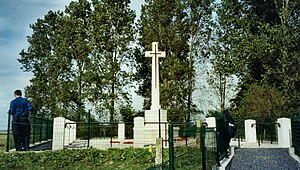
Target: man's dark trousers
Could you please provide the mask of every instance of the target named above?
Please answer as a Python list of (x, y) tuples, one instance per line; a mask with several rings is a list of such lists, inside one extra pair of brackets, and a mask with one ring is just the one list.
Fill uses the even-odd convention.
[(30, 138), (30, 134), (31, 126), (29, 121), (27, 117), (14, 117), (12, 122), (12, 126), (13, 134), (15, 145), (16, 151), (29, 151)]

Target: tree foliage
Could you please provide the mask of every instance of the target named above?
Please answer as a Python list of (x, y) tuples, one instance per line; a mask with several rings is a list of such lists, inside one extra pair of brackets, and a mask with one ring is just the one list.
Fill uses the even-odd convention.
[(242, 100), (239, 108), (239, 112), (235, 113), (234, 116), (241, 119), (246, 119), (250, 118), (255, 119), (260, 119), (264, 120), (266, 119), (273, 118), (273, 119), (281, 117), (286, 116), (283, 111), (284, 105), (284, 97), (276, 88), (266, 85), (251, 84), (247, 89), (243, 96), (243, 100)]
[[(235, 109), (238, 117), (263, 116), (268, 115), (283, 116), (300, 109), (300, 70), (300, 29), (299, 25), (300, 13), (300, 2), (296, 0), (223, 0), (219, 1), (207, 0), (196, 0), (192, 1), (180, 0), (171, 1), (151, 0), (146, 0), (135, 28), (134, 24), (135, 12), (129, 8), (130, 0), (79, 0), (69, 4), (64, 11), (49, 11), (43, 19), (39, 19), (29, 27), (34, 31), (28, 38), (29, 47), (20, 52), (21, 57), (19, 61), (24, 71), (33, 73), (30, 86), (26, 88), (27, 97), (31, 100), (38, 114), (54, 116), (64, 116), (74, 120), (83, 120), (87, 114), (87, 109), (91, 107), (98, 112), (100, 117), (114, 121), (121, 109), (124, 120), (132, 120), (135, 111), (132, 108), (129, 90), (135, 82), (138, 87), (137, 94), (144, 98), (144, 109), (149, 109), (151, 92), (151, 64), (150, 59), (144, 56), (144, 52), (151, 49), (151, 42), (159, 42), (159, 50), (166, 51), (166, 57), (160, 60), (160, 92), (162, 109), (168, 110), (168, 121), (190, 121), (192, 114), (198, 110), (193, 97), (196, 87), (196, 75), (203, 65), (213, 72), (209, 80), (211, 87), (216, 88), (220, 99), (220, 111), (224, 110), (228, 103)], [(232, 85), (231, 77), (237, 77), (238, 85), (235, 92), (231, 91)], [(237, 92), (235, 99), (230, 98)], [(209, 61), (209, 65), (203, 64)]]
[(134, 35), (134, 29), (133, 25), (135, 16), (134, 11), (129, 8), (130, 1), (126, 1), (116, 0), (112, 2), (104, 0), (94, 0), (90, 2), (86, 0), (80, 0), (77, 2), (71, 2), (66, 8), (64, 12), (57, 12), (49, 11), (47, 15), (30, 26), (34, 33), (28, 37), (29, 46), (27, 50), (21, 50), (19, 62), (23, 65), (23, 70), (35, 73), (27, 90), (28, 97), (32, 99), (34, 105), (40, 114), (49, 114), (53, 117), (58, 116), (64, 116), (76, 120), (80, 120), (84, 119), (86, 115), (87, 105), (93, 105), (96, 111), (107, 114), (100, 116), (106, 116), (113, 122), (116, 114), (116, 102), (120, 105), (126, 105), (130, 104), (130, 97), (125, 88), (130, 84), (130, 69), (125, 69), (128, 65), (130, 56), (129, 54)]
[[(294, 103), (292, 99), (298, 94), (294, 84), (298, 82), (299, 68), (298, 70), (299, 60), (298, 54), (300, 49), (294, 48), (298, 43), (296, 42), (299, 38), (299, 27), (295, 27), (299, 18), (299, 1), (274, 0), (260, 1), (249, 0), (237, 1), (231, 0), (229, 1), (222, 1), (220, 8), (223, 11), (233, 11), (223, 13), (225, 18), (219, 23), (226, 26), (226, 29), (221, 28), (221, 31), (228, 30), (227, 32), (231, 32), (221, 44), (230, 48), (221, 50), (230, 53), (230, 57), (224, 57), (234, 64), (226, 64), (220, 68), (233, 68), (240, 81), (239, 86), (240, 90), (234, 104), (237, 109), (241, 108), (242, 104), (246, 102), (245, 93), (249, 94), (249, 89), (252, 85), (256, 84), (268, 91), (269, 86), (283, 92), (283, 115), (287, 115), (288, 111), (298, 108), (298, 104)], [(222, 62), (227, 61), (221, 58)], [(272, 106), (275, 108), (280, 106)]]
[(160, 63), (161, 101), (162, 108), (168, 110), (168, 120), (173, 121), (189, 121), (192, 112), (194, 112), (196, 108), (192, 100), (192, 94), (194, 90), (195, 76), (195, 56), (200, 58), (203, 56), (196, 56), (198, 48), (194, 48), (196, 41), (196, 36), (201, 34), (199, 32), (203, 33), (208, 30), (200, 27), (207, 21), (210, 20), (212, 14), (210, 9), (211, 1), (184, 1), (180, 0), (172, 1), (145, 0), (145, 5), (142, 6), (141, 17), (138, 23), (138, 27), (140, 36), (139, 41), (139, 49), (136, 50), (136, 59), (137, 69), (136, 80), (140, 81), (139, 86), (138, 93), (144, 97), (145, 97), (144, 108), (149, 110), (150, 104), (151, 83), (150, 68), (150, 60), (147, 61), (143, 54), (145, 50), (150, 50), (152, 42), (159, 42), (160, 50), (166, 51), (166, 58), (162, 59)]

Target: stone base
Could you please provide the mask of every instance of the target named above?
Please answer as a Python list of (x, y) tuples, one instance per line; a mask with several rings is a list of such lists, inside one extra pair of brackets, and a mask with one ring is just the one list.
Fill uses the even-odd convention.
[(156, 138), (159, 138), (159, 116), (160, 114), (161, 132), (161, 137), (164, 140), (169, 139), (167, 138), (168, 134), (167, 113), (167, 110), (146, 110), (145, 113), (145, 120), (144, 135), (144, 139), (145, 145), (155, 145), (156, 143)]
[(160, 111), (160, 122), (167, 122), (167, 110), (160, 110), (162, 109), (158, 110), (146, 110), (145, 113), (145, 123), (152, 123), (159, 122), (159, 111)]
[[(159, 125), (158, 123), (156, 124), (145, 124), (144, 131), (144, 144), (147, 145), (155, 145), (156, 143), (156, 139), (159, 138)], [(168, 129), (167, 122), (161, 122), (161, 138), (162, 138), (164, 142), (162, 143), (165, 143), (168, 138)]]

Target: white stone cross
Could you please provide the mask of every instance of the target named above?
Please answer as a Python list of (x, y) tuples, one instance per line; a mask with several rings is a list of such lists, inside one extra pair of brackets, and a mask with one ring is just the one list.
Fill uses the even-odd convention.
[(160, 109), (160, 104), (159, 85), (159, 57), (165, 57), (165, 52), (163, 51), (158, 51), (158, 42), (152, 42), (152, 51), (146, 51), (145, 54), (146, 57), (152, 57), (152, 79), (151, 98), (151, 110), (156, 110)]

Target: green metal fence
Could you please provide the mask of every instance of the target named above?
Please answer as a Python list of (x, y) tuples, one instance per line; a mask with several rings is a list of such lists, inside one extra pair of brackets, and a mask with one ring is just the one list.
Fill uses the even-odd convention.
[(277, 142), (277, 133), (278, 135), (276, 128), (277, 130), (276, 126), (280, 127), (280, 124), (275, 122), (276, 121), (271, 119), (267, 120), (264, 120), (258, 119), (256, 123), (256, 128), (258, 144), (260, 146), (261, 143), (264, 143), (264, 141), (270, 141), (272, 145), (274, 143), (272, 142)]
[(199, 128), (193, 123), (169, 123), (168, 126), (168, 156), (163, 157), (163, 163), (159, 165), (154, 165), (148, 170), (163, 169), (168, 169), (172, 170), (177, 169), (181, 170), (196, 169), (211, 169), (215, 166), (219, 166), (222, 159), (227, 156), (227, 151), (229, 147), (228, 143), (226, 142), (227, 134), (227, 124), (224, 115), (221, 114), (216, 116), (216, 128), (208, 128), (206, 123), (203, 123)]
[(205, 123), (201, 127), (202, 131), (201, 132), (202, 135), (201, 140), (202, 156), (203, 154), (202, 161), (202, 168), (203, 170), (208, 169), (210, 169), (217, 164), (217, 144), (216, 133), (215, 128), (207, 128)]
[[(118, 123), (116, 122), (90, 122), (86, 123), (82, 122), (77, 122), (76, 125), (76, 139), (88, 142), (84, 145), (79, 145), (73, 144), (75, 145), (71, 145), (68, 147), (79, 148), (86, 148), (95, 147), (95, 145), (100, 145), (98, 144), (104, 145), (108, 147), (113, 147), (114, 144), (116, 144), (118, 136)], [(72, 123), (68, 123), (67, 125), (70, 124), (74, 124)]]
[[(173, 127), (169, 129), (169, 137), (169, 141), (173, 139), (173, 153), (174, 169), (201, 169), (202, 164), (201, 163), (202, 155), (201, 151), (200, 142), (201, 129), (196, 127), (196, 124), (192, 123), (172, 123)], [(173, 131), (173, 136), (170, 132)], [(171, 158), (170, 156), (170, 160), (172, 160)]]
[(293, 115), (291, 120), (292, 128), (291, 127), (292, 133), (292, 148), (293, 146), (295, 150), (295, 154), (299, 156), (300, 156), (300, 115), (298, 114), (294, 115)]
[(229, 143), (227, 142), (228, 138), (228, 133), (227, 135), (228, 129), (227, 125), (228, 126), (226, 122), (225, 115), (223, 114), (217, 114), (215, 118), (216, 118), (216, 130), (217, 150), (216, 154), (217, 164), (220, 165), (220, 160), (222, 160), (227, 154), (227, 150), (229, 147)]
[(235, 124), (237, 127), (237, 131), (233, 139), (231, 140), (236, 141), (237, 141), (238, 147), (240, 147), (241, 143), (241, 142), (245, 140), (245, 128), (244, 121), (243, 119), (233, 118), (234, 122), (235, 120)]
[[(36, 145), (39, 145), (45, 142), (47, 142), (51, 140), (52, 139), (53, 121), (49, 119), (33, 115), (34, 116), (29, 116), (29, 120), (31, 125), (30, 142), (30, 146), (33, 147)], [(11, 115), (8, 115), (8, 120), (7, 137), (6, 148), (6, 152), (9, 152), (9, 150), (15, 149), (12, 130), (12, 120)]]
[(29, 120), (31, 123), (31, 128), (30, 143), (34, 145), (34, 144), (38, 143), (42, 143), (42, 141), (46, 141), (50, 139), (52, 139), (53, 123), (53, 121), (49, 119), (43, 118), (36, 116), (31, 116), (30, 115)]

